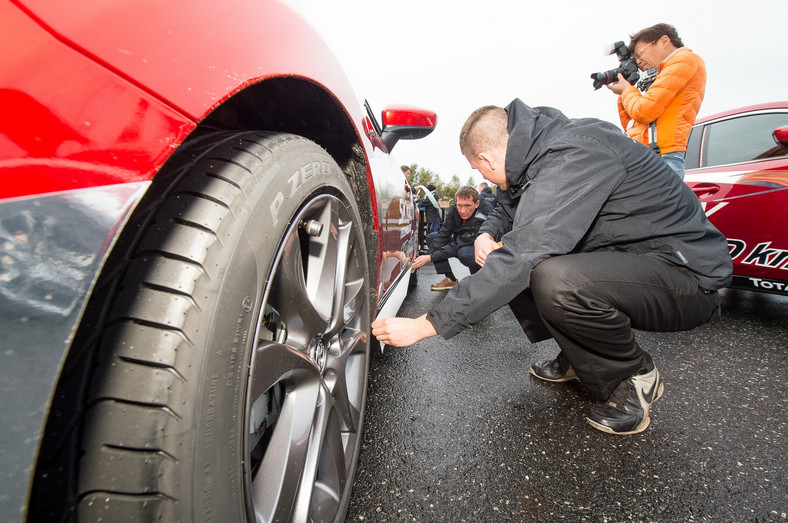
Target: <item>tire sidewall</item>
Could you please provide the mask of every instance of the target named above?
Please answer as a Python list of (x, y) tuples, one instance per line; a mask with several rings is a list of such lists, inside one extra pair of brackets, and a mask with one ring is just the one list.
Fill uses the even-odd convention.
[[(212, 305), (205, 318), (203, 335), (199, 344), (204, 352), (200, 372), (200, 382), (195, 401), (192, 503), (195, 521), (245, 521), (244, 466), (247, 462), (245, 409), (248, 372), (261, 305), (266, 292), (266, 281), (270, 275), (283, 239), (292, 219), (308, 200), (318, 195), (329, 194), (336, 196), (350, 209), (363, 243), (360, 218), (350, 187), (338, 165), (318, 146), (304, 139), (295, 138), (272, 152), (271, 158), (265, 158), (254, 174), (259, 180), (238, 209), (234, 211), (238, 224), (223, 242), (223, 256), (218, 257), (217, 264), (225, 263), (220, 275), (204, 291)], [(359, 247), (365, 257), (366, 251), (362, 242)], [(366, 271), (366, 259), (362, 259)]]

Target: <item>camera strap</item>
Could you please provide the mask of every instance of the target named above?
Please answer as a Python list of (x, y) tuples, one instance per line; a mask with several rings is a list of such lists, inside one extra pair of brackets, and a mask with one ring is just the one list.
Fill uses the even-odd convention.
[(657, 142), (657, 134), (656, 119), (650, 123), (648, 127), (649, 147), (651, 149), (657, 154), (660, 154), (660, 148)]

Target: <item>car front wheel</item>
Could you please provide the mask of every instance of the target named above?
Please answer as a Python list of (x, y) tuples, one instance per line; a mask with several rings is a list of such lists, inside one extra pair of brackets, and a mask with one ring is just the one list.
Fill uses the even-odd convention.
[(359, 448), (368, 369), (370, 328), (369, 273), (363, 228), (349, 184), (333, 159), (314, 143), (293, 135), (245, 133), (225, 136), (180, 167), (170, 190), (137, 221), (138, 232), (100, 333), (98, 357), (89, 391), (79, 458), (77, 512), (79, 521), (310, 521), (342, 521), (347, 508)]

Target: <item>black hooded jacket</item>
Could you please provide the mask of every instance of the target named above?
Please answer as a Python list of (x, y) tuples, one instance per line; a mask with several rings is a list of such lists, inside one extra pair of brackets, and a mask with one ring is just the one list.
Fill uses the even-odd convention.
[(696, 276), (700, 287), (711, 291), (723, 288), (731, 282), (732, 264), (725, 238), (707, 219), (697, 198), (664, 161), (647, 148), (628, 137), (612, 124), (595, 119), (569, 119), (558, 110), (546, 107), (531, 108), (517, 98), (507, 108), (509, 137), (505, 162), (508, 190), (499, 192), (498, 204), (479, 231), (503, 242), (503, 247), (490, 253), (481, 271), (461, 280), (427, 316), (440, 335), (446, 339), (505, 305), (530, 285), (530, 274), (537, 264), (549, 257), (573, 253), (601, 251), (625, 252), (657, 257), (666, 263), (688, 269)]

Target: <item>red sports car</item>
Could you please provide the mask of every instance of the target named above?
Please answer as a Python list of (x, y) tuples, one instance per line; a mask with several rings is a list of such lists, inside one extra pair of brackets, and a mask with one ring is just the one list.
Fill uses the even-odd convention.
[[(388, 155), (397, 140), (425, 137), (436, 125), (435, 113), (406, 107), (386, 108), (379, 124), (373, 112), (359, 103), (331, 52), (310, 27), (287, 6), (272, 0), (127, 0), (99, 1), (0, 0), (0, 302), (2, 423), (0, 520), (7, 521), (342, 521), (347, 507), (360, 443), (373, 317), (395, 314), (404, 296), (418, 239), (414, 201), (398, 163)], [(359, 45), (375, 45), (358, 26)]]
[(741, 108), (699, 119), (690, 134), (686, 157), (686, 182), (699, 197), (710, 220), (727, 238), (734, 266), (734, 277), (731, 287), (788, 295), (788, 229), (785, 225), (784, 214), (788, 206), (788, 102), (777, 102)]

